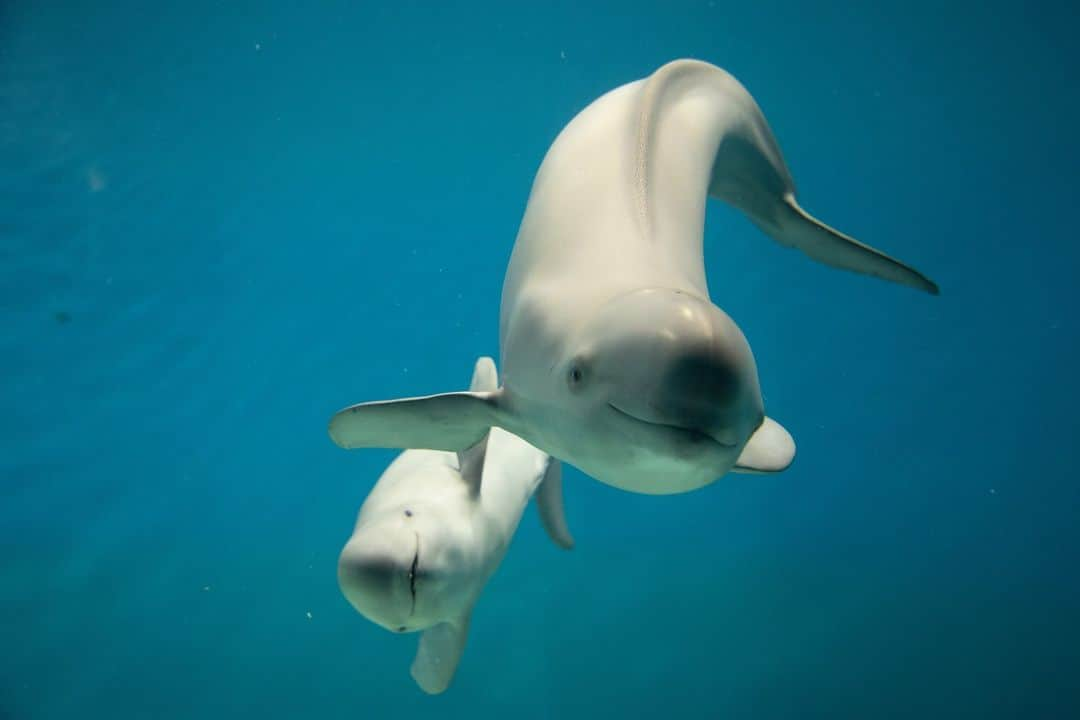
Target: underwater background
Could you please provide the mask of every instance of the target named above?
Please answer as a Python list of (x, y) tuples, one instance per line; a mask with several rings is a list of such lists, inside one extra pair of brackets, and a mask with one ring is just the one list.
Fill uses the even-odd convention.
[[(1076, 491), (1078, 98), (1074, 8), (1065, 3), (711, 1), (634, 3), (63, 2), (8, 0), (0, 4), (0, 475), (0, 718), (618, 718), (1080, 717), (1080, 497)], [(466, 388), (476, 356), (496, 354), (500, 283), (535, 171), (555, 134), (595, 97), (681, 56), (708, 60), (736, 74), (762, 106), (795, 177), (804, 207), (824, 221), (913, 265), (941, 284), (940, 298), (829, 268), (772, 242), (733, 209), (711, 202), (704, 245), (712, 298), (739, 323), (754, 349), (769, 413), (791, 430), (799, 447), (794, 466), (778, 476), (732, 475), (690, 494), (654, 498), (617, 491), (567, 468), (564, 497), (576, 549), (556, 550), (529, 508), (506, 560), (479, 600), (459, 674), (444, 696), (424, 696), (408, 675), (418, 636), (396, 637), (356, 615), (338, 591), (335, 564), (362, 501), (394, 451), (341, 451), (326, 436), (330, 414), (354, 402)]]

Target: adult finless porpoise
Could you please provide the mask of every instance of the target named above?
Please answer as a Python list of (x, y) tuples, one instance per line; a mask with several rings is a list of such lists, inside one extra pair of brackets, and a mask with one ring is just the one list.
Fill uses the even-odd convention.
[(873, 276), (935, 294), (938, 286), (916, 270), (819, 222), (798, 205), (791, 176), (762, 112), (747, 90), (727, 72), (702, 61), (680, 60), (662, 66), (650, 76), (609, 91), (580, 112), (554, 141), (537, 173), (504, 280), (500, 322), (502, 387), (494, 392), (454, 393), (354, 405), (339, 412), (330, 421), (329, 434), (340, 447), (414, 447), (454, 451), (473, 445), (491, 426), (501, 427), (605, 483), (631, 491), (656, 494), (683, 493), (707, 485), (728, 472), (777, 472), (789, 467), (796, 449), (791, 435), (765, 413), (754, 356), (739, 326), (709, 299), (702, 248), (706, 199), (711, 194), (740, 210), (770, 237), (827, 265)]
[[(472, 611), (481, 591), (503, 560), (525, 508), (535, 494), (543, 526), (559, 547), (570, 548), (574, 544), (563, 515), (560, 463), (519, 438), (495, 427), (478, 444), (459, 454), (419, 449), (403, 451), (387, 468), (362, 505), (353, 533), (341, 552), (338, 567), (339, 587), (352, 606), (370, 620), (393, 632), (423, 632), (410, 674), (425, 693), (442, 693), (451, 683), (465, 645)], [(490, 357), (477, 360), (471, 390), (492, 391), (498, 387), (495, 366)]]

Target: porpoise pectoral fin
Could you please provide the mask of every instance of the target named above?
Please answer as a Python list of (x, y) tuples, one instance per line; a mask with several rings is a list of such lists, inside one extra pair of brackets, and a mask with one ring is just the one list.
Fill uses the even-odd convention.
[(491, 357), (485, 356), (481, 356), (477, 360), (474, 366), (474, 370), (470, 386), (470, 391), (479, 392), (491, 392), (498, 389), (498, 376), (496, 366), (494, 361)]
[(774, 473), (783, 471), (792, 463), (795, 453), (795, 443), (789, 432), (782, 426), (767, 416), (761, 425), (751, 436), (732, 470), (741, 473)]
[(328, 429), (331, 439), (339, 446), (348, 449), (361, 448), (424, 449), (454, 451), (465, 450), (483, 439), (491, 426), (499, 424), (500, 412), (498, 405), (499, 392), (455, 392), (429, 396), (363, 403), (351, 406), (336, 413), (331, 419)]
[(913, 268), (878, 250), (862, 243), (824, 224), (809, 214), (800, 207), (792, 194), (784, 196), (784, 203), (776, 211), (775, 226), (759, 225), (782, 244), (799, 249), (812, 259), (833, 267), (879, 278), (918, 289), (934, 295), (939, 294), (939, 288), (934, 282)]
[(471, 615), (471, 611), (454, 622), (444, 622), (430, 628), (422, 633), (417, 653), (411, 666), (410, 673), (420, 688), (428, 694), (438, 694), (444, 692), (450, 685), (460, 661), (467, 638)]
[[(489, 434), (485, 433), (477, 443), (463, 450), (457, 452), (460, 474), (471, 489), (474, 496), (478, 495), (480, 490), (483, 468)], [(484, 356), (476, 361), (470, 387), (470, 392), (495, 392), (498, 388), (498, 377), (496, 367), (492, 358)]]
[(547, 469), (535, 494), (535, 498), (541, 522), (550, 539), (561, 548), (569, 550), (574, 547), (574, 540), (568, 528), (565, 516), (562, 489), (562, 474), (560, 461), (554, 458), (549, 458)]

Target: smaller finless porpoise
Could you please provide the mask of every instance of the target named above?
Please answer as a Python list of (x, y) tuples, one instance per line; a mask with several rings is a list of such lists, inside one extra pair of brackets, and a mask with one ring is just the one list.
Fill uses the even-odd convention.
[[(755, 359), (748, 341), (734, 319), (712, 301), (702, 252), (707, 197), (717, 198), (740, 210), (769, 237), (824, 264), (937, 294), (937, 284), (915, 269), (822, 223), (799, 206), (792, 177), (761, 109), (745, 87), (721, 68), (695, 60), (677, 60), (602, 95), (574, 117), (554, 141), (537, 172), (504, 279), (500, 315), (500, 363), (504, 385), (494, 392), (452, 393), (357, 404), (335, 413), (328, 427), (332, 440), (341, 447), (427, 448), (455, 452), (476, 442), (492, 426), (499, 426), (600, 481), (623, 490), (652, 494), (684, 493), (708, 485), (729, 472), (776, 473), (788, 468), (796, 454), (793, 436), (766, 413)], [(716, 269), (722, 284), (743, 271), (717, 252)], [(784, 293), (764, 287), (761, 302), (776, 302)]]
[[(535, 492), (543, 526), (557, 546), (568, 549), (574, 545), (563, 512), (560, 463), (521, 439), (496, 427), (475, 446), (460, 453), (414, 449), (401, 453), (384, 472), (361, 507), (353, 533), (340, 555), (337, 574), (341, 591), (354, 608), (371, 621), (393, 632), (423, 632), (410, 673), (421, 689), (430, 694), (442, 693), (452, 681), (466, 641), (472, 610), (484, 585), (498, 568), (510, 544), (526, 505)], [(494, 391), (498, 385), (494, 360), (482, 356), (475, 365), (471, 391)]]

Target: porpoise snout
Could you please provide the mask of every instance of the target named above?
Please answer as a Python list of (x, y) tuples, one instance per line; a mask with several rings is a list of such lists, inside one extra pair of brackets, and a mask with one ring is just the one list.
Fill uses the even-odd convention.
[(657, 416), (676, 426), (693, 429), (725, 446), (735, 446), (740, 440), (735, 416), (740, 411), (739, 402), (743, 388), (738, 372), (727, 363), (718, 362), (707, 352), (686, 352), (673, 356), (658, 385), (664, 391), (652, 399), (651, 408)]
[(338, 580), (341, 591), (350, 604), (360, 613), (370, 620), (392, 631), (401, 632), (409, 629), (409, 620), (415, 610), (414, 578), (418, 548), (416, 533), (410, 529), (393, 526), (383, 527), (375, 526), (357, 530), (341, 552), (338, 563)]
[(608, 304), (594, 322), (585, 354), (598, 374), (607, 381), (609, 405), (643, 422), (688, 431), (679, 439), (710, 439), (724, 447), (735, 448), (745, 441), (764, 415), (754, 360), (745, 336), (729, 316), (706, 299), (677, 290), (644, 289), (620, 297)]

